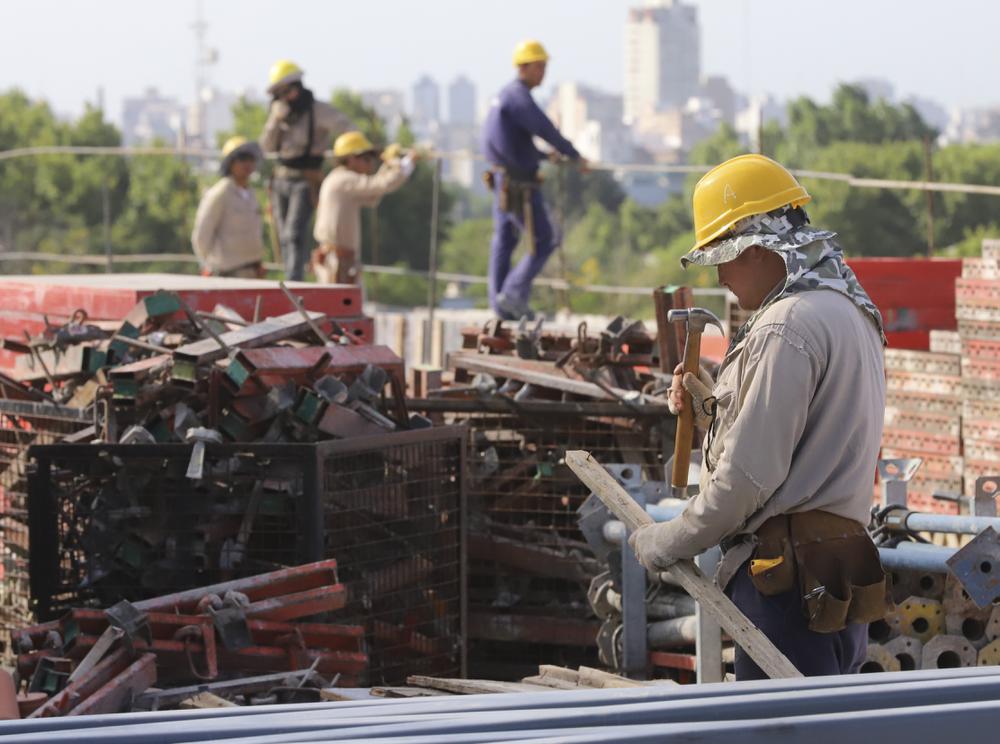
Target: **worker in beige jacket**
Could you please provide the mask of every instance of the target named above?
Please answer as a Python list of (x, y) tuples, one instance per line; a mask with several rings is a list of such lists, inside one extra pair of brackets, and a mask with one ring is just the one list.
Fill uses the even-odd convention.
[(334, 144), (334, 154), (339, 164), (325, 177), (321, 187), (314, 236), (319, 246), (313, 253), (312, 263), (318, 281), (322, 283), (361, 284), (361, 207), (376, 207), (382, 197), (402, 186), (414, 169), (414, 157), (410, 154), (400, 157), (400, 148), (393, 144), (382, 153), (380, 168), (378, 151), (362, 132), (353, 131), (341, 135)]
[(193, 249), (200, 262), (203, 275), (212, 276), (258, 278), (264, 275), (263, 265), (264, 249), (261, 232), (261, 211), (256, 196), (250, 186), (250, 179), (261, 156), (257, 143), (238, 136), (229, 139), (223, 146), (220, 167), (221, 179), (205, 193), (199, 205), (191, 238)]
[(302, 85), (303, 70), (290, 60), (278, 60), (270, 70), (268, 93), (272, 96), (270, 110), (260, 140), (264, 153), (276, 155), (278, 160), (269, 187), (269, 194), (277, 225), (286, 278), (292, 280), (303, 280), (310, 253), (309, 228), (323, 175), (322, 167), (326, 149), (333, 138), (353, 126), (350, 118), (334, 107), (315, 98), (312, 91)]
[[(690, 392), (696, 423), (706, 430), (700, 488), (678, 519), (638, 529), (629, 539), (641, 563), (650, 569), (663, 569), (676, 559), (692, 557), (719, 543), (724, 551), (716, 578), (735, 603), (806, 676), (857, 672), (867, 652), (867, 623), (882, 618), (887, 609), (885, 576), (875, 547), (867, 533), (884, 413), (883, 318), (845, 263), (834, 233), (811, 227), (803, 207), (811, 197), (781, 165), (761, 155), (744, 155), (717, 166), (697, 183), (693, 198), (696, 245), (681, 262), (717, 267), (720, 284), (735, 294), (741, 307), (753, 313), (735, 335), (714, 382), (706, 373), (683, 375), (677, 368), (670, 394), (671, 410), (683, 408), (682, 387)], [(736, 679), (762, 678), (764, 674), (744, 652), (737, 650)]]

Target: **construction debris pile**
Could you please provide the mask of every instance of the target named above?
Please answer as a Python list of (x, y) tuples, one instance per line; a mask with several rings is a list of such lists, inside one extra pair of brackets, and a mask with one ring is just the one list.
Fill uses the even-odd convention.
[[(271, 282), (166, 277), (184, 284), (168, 292), (154, 289), (164, 278), (143, 276), (130, 283), (119, 276), (87, 278), (95, 287), (83, 298), (54, 278), (7, 282), (34, 303), (42, 295), (51, 311), (42, 317), (49, 325), (0, 351), (10, 373), (3, 380), (3, 431), (12, 433), (4, 477), (8, 534), (17, 535), (16, 554), (8, 538), (7, 554), (22, 579), (16, 586), (20, 611), (7, 618), (7, 629), (17, 632), (36, 620), (63, 622), (74, 613), (102, 611), (123, 599), (138, 603), (166, 594), (325, 559), (336, 560), (345, 595), (337, 620), (361, 628), (366, 663), (347, 681), (394, 683), (411, 674), (460, 674), (464, 668), (462, 591), (465, 429), (434, 426), (426, 418), (410, 415), (405, 405), (403, 362), (387, 348), (369, 345), (371, 320), (350, 315), (361, 305), (357, 287), (277, 287)], [(61, 311), (78, 302), (87, 304), (56, 327)], [(99, 318), (121, 309), (128, 299), (129, 312), (115, 321)], [(68, 423), (73, 432), (54, 432), (46, 421)]]
[(113, 713), (126, 709), (156, 709), (175, 706), (200, 695), (222, 692), (229, 698), (239, 695), (244, 705), (319, 700), (319, 689), (334, 684), (354, 687), (368, 666), (364, 626), (300, 621), (306, 617), (332, 614), (346, 606), (349, 592), (338, 580), (336, 561), (330, 560), (132, 603), (124, 599), (105, 610), (75, 608), (55, 621), (23, 629), (13, 634), (17, 676), (26, 689), (18, 696), (23, 718)]

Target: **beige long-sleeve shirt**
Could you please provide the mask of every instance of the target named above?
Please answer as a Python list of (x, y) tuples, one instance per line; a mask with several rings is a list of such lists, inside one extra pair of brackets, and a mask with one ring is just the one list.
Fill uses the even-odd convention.
[(869, 521), (877, 459), (883, 427), (885, 386), (883, 346), (873, 323), (850, 299), (831, 289), (792, 294), (767, 308), (744, 340), (729, 353), (721, 366), (714, 392), (718, 400), (716, 418), (703, 447), (704, 462), (699, 491), (678, 518), (661, 525), (657, 544), (669, 557), (692, 557), (727, 538), (743, 536), (725, 553), (716, 577), (723, 588), (753, 551), (752, 535), (770, 516), (819, 509), (865, 524)]
[(361, 246), (361, 207), (375, 207), (382, 197), (402, 186), (412, 169), (412, 165), (404, 157), (404, 161), (391, 160), (383, 164), (374, 175), (359, 174), (341, 165), (331, 171), (323, 181), (319, 195), (314, 232), (314, 237), (318, 243), (359, 251)]
[(288, 106), (280, 102), (273, 102), (260, 139), (260, 144), (263, 151), (268, 154), (276, 153), (281, 161), (294, 159), (306, 154), (321, 158), (332, 143), (336, 136), (353, 128), (353, 123), (349, 117), (329, 104), (316, 100), (313, 104), (313, 129), (311, 145), (306, 153), (306, 147), (309, 142), (309, 118), (306, 112), (289, 114), (281, 117), (280, 112)]
[(254, 193), (237, 185), (230, 177), (224, 177), (209, 189), (202, 198), (197, 211), (191, 239), (193, 248), (202, 265), (216, 273), (228, 271), (244, 265), (263, 260), (264, 252), (261, 229), (262, 225), (260, 207)]

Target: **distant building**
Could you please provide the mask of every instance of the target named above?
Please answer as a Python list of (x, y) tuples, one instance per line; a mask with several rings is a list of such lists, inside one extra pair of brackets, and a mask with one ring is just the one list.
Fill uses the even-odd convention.
[[(234, 120), (232, 109), (238, 98), (235, 94), (222, 92), (213, 88), (205, 88), (201, 94), (200, 118), (196, 107), (192, 107), (189, 114), (189, 131), (191, 135), (198, 138), (204, 147), (211, 149), (218, 145), (219, 133), (233, 130)], [(203, 127), (204, 131), (199, 131), (198, 127)]]
[(632, 156), (631, 135), (627, 127), (622, 123), (623, 105), (622, 96), (601, 91), (576, 83), (561, 83), (552, 96), (547, 106), (547, 113), (563, 134), (571, 141), (584, 157), (590, 160), (611, 163), (629, 162)]
[(937, 130), (939, 133), (943, 133), (947, 128), (951, 118), (949, 112), (944, 106), (933, 100), (916, 96), (910, 96), (902, 102), (913, 107), (921, 117), (925, 123)]
[(453, 126), (473, 126), (476, 122), (476, 88), (472, 81), (463, 75), (459, 75), (448, 87), (448, 123)]
[(735, 128), (742, 141), (756, 151), (759, 146), (759, 130), (762, 125), (773, 121), (778, 123), (781, 127), (786, 127), (788, 122), (787, 105), (769, 95), (752, 97), (743, 108), (736, 114)]
[(148, 88), (142, 97), (127, 98), (123, 101), (122, 124), (123, 143), (128, 146), (147, 143), (157, 139), (170, 143), (174, 143), (185, 134), (187, 113), (184, 107), (174, 99), (161, 96), (155, 88)]
[(696, 8), (677, 0), (648, 0), (645, 6), (629, 8), (625, 33), (625, 75), (624, 118), (627, 123), (632, 123), (642, 116), (673, 108), (681, 108), (690, 97), (697, 95), (700, 77), (700, 32)]
[(956, 109), (952, 111), (951, 118), (940, 139), (944, 144), (993, 143), (1000, 142), (1000, 108), (976, 108), (974, 109)]
[(395, 139), (399, 128), (405, 117), (405, 98), (402, 91), (390, 89), (374, 90), (360, 91), (359, 95), (364, 105), (373, 109), (378, 116), (384, 121), (387, 129), (386, 134), (391, 139)]
[(700, 97), (708, 101), (717, 113), (717, 117), (720, 122), (724, 122), (730, 125), (734, 125), (737, 107), (737, 95), (725, 76), (709, 76), (701, 83)]
[(412, 87), (412, 120), (415, 128), (419, 134), (424, 135), (435, 130), (440, 121), (440, 90), (438, 84), (428, 76), (424, 74)]

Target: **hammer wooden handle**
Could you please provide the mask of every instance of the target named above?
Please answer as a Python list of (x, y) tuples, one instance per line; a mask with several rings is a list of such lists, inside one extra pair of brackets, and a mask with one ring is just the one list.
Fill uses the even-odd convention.
[[(669, 573), (703, 608), (716, 618), (720, 625), (730, 635), (770, 678), (802, 677), (801, 673), (713, 582), (706, 577), (691, 560), (680, 560), (671, 566)], [(581, 481), (592, 490), (614, 515), (624, 523), (629, 532), (654, 521), (651, 517), (588, 452), (580, 450), (566, 452), (565, 461)]]
[[(671, 478), (671, 485), (677, 488), (687, 488), (693, 442), (694, 426), (694, 417), (692, 397), (686, 389), (682, 387), (683, 393), (683, 408), (678, 416), (673, 463)], [(683, 368), (683, 374), (690, 372), (697, 376), (699, 368), (701, 333), (689, 330), (686, 338)]]

